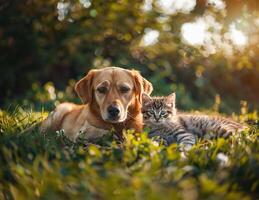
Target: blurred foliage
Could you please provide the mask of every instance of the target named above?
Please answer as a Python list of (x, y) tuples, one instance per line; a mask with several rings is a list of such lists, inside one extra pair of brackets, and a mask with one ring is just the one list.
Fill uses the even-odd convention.
[[(181, 39), (180, 30), (183, 23), (190, 22), (207, 13), (213, 15), (225, 28), (237, 19), (241, 19), (240, 27), (246, 30), (254, 29), (249, 38), (254, 41), (258, 41), (258, 29), (255, 23), (259, 18), (258, 10), (259, 6), (257, 0), (240, 1), (232, 0), (225, 1), (227, 8), (223, 11), (219, 11), (207, 5), (206, 1), (197, 1), (194, 10), (188, 14), (181, 13), (166, 15), (157, 8), (156, 0), (152, 1), (152, 9), (148, 11), (143, 10), (144, 1), (134, 0), (111, 0), (107, 1), (95, 0), (68, 1), (46, 0), (14, 0), (10, 1), (1, 1), (0, 6), (0, 77), (0, 105), (9, 106), (10, 102), (15, 102), (21, 99), (34, 99), (44, 103), (44, 97), (35, 97), (35, 84), (39, 85), (39, 91), (51, 82), (58, 91), (64, 91), (68, 85), (72, 87), (75, 81), (82, 77), (88, 70), (94, 67), (108, 66), (112, 65), (140, 70), (145, 77), (152, 81), (155, 87), (154, 94), (169, 94), (173, 88), (178, 94), (180, 108), (191, 109), (202, 107), (212, 107), (216, 96), (220, 95), (222, 102), (220, 109), (227, 112), (238, 110), (240, 100), (248, 101), (251, 108), (258, 108), (259, 96), (259, 86), (258, 43), (252, 43), (242, 51), (234, 50), (232, 57), (227, 56), (221, 51), (214, 54), (205, 56), (201, 53), (202, 49), (184, 44)], [(160, 33), (157, 44), (146, 46), (140, 46), (142, 38), (150, 30), (156, 30)], [(70, 90), (69, 98), (63, 98), (61, 93), (57, 94), (59, 99), (70, 100), (75, 96)], [(63, 12), (64, 16), (59, 13), (63, 4), (68, 5), (68, 9)]]
[(41, 136), (37, 128), (25, 133), (24, 129), (42, 120), (43, 113), (26, 112), (18, 106), (15, 110), (0, 111), (0, 199), (15, 199), (19, 200), (28, 199), (169, 199), (167, 198), (188, 200), (209, 199), (259, 199), (259, 176), (258, 172), (259, 162), (258, 139), (259, 135), (258, 116), (257, 112), (247, 113), (243, 108), (243, 114), (234, 116), (240, 121), (250, 121), (250, 130), (230, 139), (206, 140), (199, 141), (183, 158), (175, 144), (165, 147), (147, 138), (147, 133), (133, 135), (130, 131), (125, 133), (126, 140), (124, 144), (119, 144), (112, 140), (112, 137), (105, 137), (104, 142), (100, 141), (96, 144), (75, 144), (67, 140), (64, 135), (51, 132)]

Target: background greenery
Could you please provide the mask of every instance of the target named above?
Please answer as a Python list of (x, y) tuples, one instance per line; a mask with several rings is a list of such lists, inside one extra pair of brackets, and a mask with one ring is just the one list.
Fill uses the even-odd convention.
[[(178, 102), (180, 107), (186, 109), (205, 107), (212, 107), (218, 94), (222, 100), (220, 108), (224, 111), (230, 112), (239, 110), (240, 100), (246, 100), (252, 108), (258, 108), (259, 96), (258, 35), (258, 12), (259, 4), (257, 0), (242, 1), (230, 0), (225, 2), (226, 6), (224, 10), (219, 11), (205, 1), (198, 1), (193, 10), (187, 14), (181, 12), (171, 15), (167, 15), (158, 8), (157, 1), (153, 1), (151, 10), (143, 11), (144, 1), (134, 0), (107, 1), (97, 0), (65, 1), (71, 6), (63, 13), (57, 9), (58, 0), (14, 0), (1, 2), (0, 35), (0, 61), (1, 65), (0, 72), (0, 105), (8, 106), (20, 98), (34, 100), (39, 103), (31, 89), (35, 90), (36, 85), (40, 88), (48, 82), (53, 83), (55, 88), (62, 91), (69, 85), (73, 87), (74, 83), (93, 67), (108, 66), (112, 65), (140, 70), (145, 77), (152, 81), (155, 87), (154, 94), (167, 94), (174, 90), (178, 93)], [(180, 31), (182, 25), (206, 14), (210, 14), (223, 26), (222, 35), (231, 23), (238, 21), (238, 27), (248, 35), (250, 43), (241, 51), (234, 48), (232, 56), (228, 56), (221, 50), (206, 56), (202, 53), (203, 47), (190, 46), (182, 42)], [(156, 30), (160, 32), (157, 44), (147, 46), (140, 46), (141, 39), (148, 30)], [(71, 90), (69, 96), (74, 97)], [(20, 101), (23, 105), (28, 103)]]
[[(255, 0), (240, 1), (234, 0), (225, 1), (226, 7), (220, 10), (204, 0), (196, 1), (196, 6), (189, 13), (179, 12), (168, 14), (161, 10), (157, 4), (158, 0), (151, 1), (129, 0), (91, 0), (70, 1), (44, 0), (14, 0), (0, 2), (0, 163), (0, 199), (169, 199), (167, 198), (192, 200), (201, 199), (259, 199), (259, 156), (258, 141), (259, 73), (258, 56), (259, 2)], [(29, 131), (23, 131), (42, 120), (53, 107), (64, 100), (80, 103), (74, 92), (74, 85), (89, 69), (112, 65), (140, 70), (143, 75), (154, 84), (154, 95), (166, 95), (173, 91), (177, 92), (178, 107), (187, 110), (199, 109), (207, 113), (231, 114), (238, 121), (249, 124), (249, 129), (238, 136), (225, 140), (202, 140), (183, 158), (174, 144), (167, 148), (152, 141), (143, 133), (135, 137), (130, 133), (125, 133), (127, 138), (125, 144), (116, 144), (110, 135), (93, 144), (72, 143), (60, 132), (41, 135), (37, 128)], [(224, 35), (233, 21), (248, 36), (248, 43), (242, 48), (231, 45), (231, 55), (225, 53), (227, 47), (209, 54), (205, 46), (189, 45), (184, 42), (181, 35), (181, 28), (184, 23), (192, 22), (207, 15), (213, 16), (222, 26), (219, 35)], [(150, 45), (142, 45), (144, 36), (152, 29), (160, 32), (156, 42)], [(143, 5), (149, 7), (143, 10)], [(211, 27), (210, 32), (216, 31)], [(67, 9), (61, 10), (67, 5)]]

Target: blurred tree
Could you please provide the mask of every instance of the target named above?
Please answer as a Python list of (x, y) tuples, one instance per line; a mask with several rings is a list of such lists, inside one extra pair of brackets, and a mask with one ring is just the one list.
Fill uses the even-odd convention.
[[(51, 81), (60, 89), (64, 89), (69, 79), (73, 78), (77, 79), (84, 75), (90, 68), (95, 67), (114, 65), (138, 69), (155, 84), (155, 94), (163, 94), (168, 93), (172, 90), (177, 90), (180, 105), (184, 108), (193, 108), (197, 106), (212, 106), (215, 95), (220, 94), (225, 105), (224, 110), (231, 104), (231, 110), (238, 107), (239, 100), (248, 100), (252, 106), (258, 106), (259, 96), (259, 79), (258, 50), (259, 6), (257, 0), (250, 0), (245, 2), (233, 0), (227, 1), (204, 0), (200, 1), (190, 0), (176, 1), (148, 0), (143, 1), (135, 0), (109, 0), (105, 1), (97, 0), (62, 1), (52, 0), (15, 0), (0, 5), (0, 52), (1, 75), (0, 84), (0, 104), (11, 98), (15, 98), (24, 94), (24, 92), (30, 90), (31, 85), (34, 81), (43, 83)], [(245, 31), (245, 35), (240, 30)]]

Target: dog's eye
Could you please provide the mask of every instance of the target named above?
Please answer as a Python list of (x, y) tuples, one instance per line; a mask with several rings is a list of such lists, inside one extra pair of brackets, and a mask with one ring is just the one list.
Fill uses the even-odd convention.
[(121, 93), (126, 93), (130, 91), (130, 89), (131, 88), (127, 87), (124, 86), (120, 88)]
[(97, 87), (97, 91), (100, 93), (104, 94), (109, 90), (105, 87), (99, 87), (98, 89)]

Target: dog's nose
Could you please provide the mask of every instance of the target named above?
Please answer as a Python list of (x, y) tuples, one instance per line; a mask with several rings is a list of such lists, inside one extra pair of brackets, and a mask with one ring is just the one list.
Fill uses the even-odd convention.
[(109, 109), (107, 109), (110, 116), (110, 117), (114, 118), (118, 117), (118, 116), (120, 112), (120, 110), (115, 106), (112, 105), (107, 108)]

